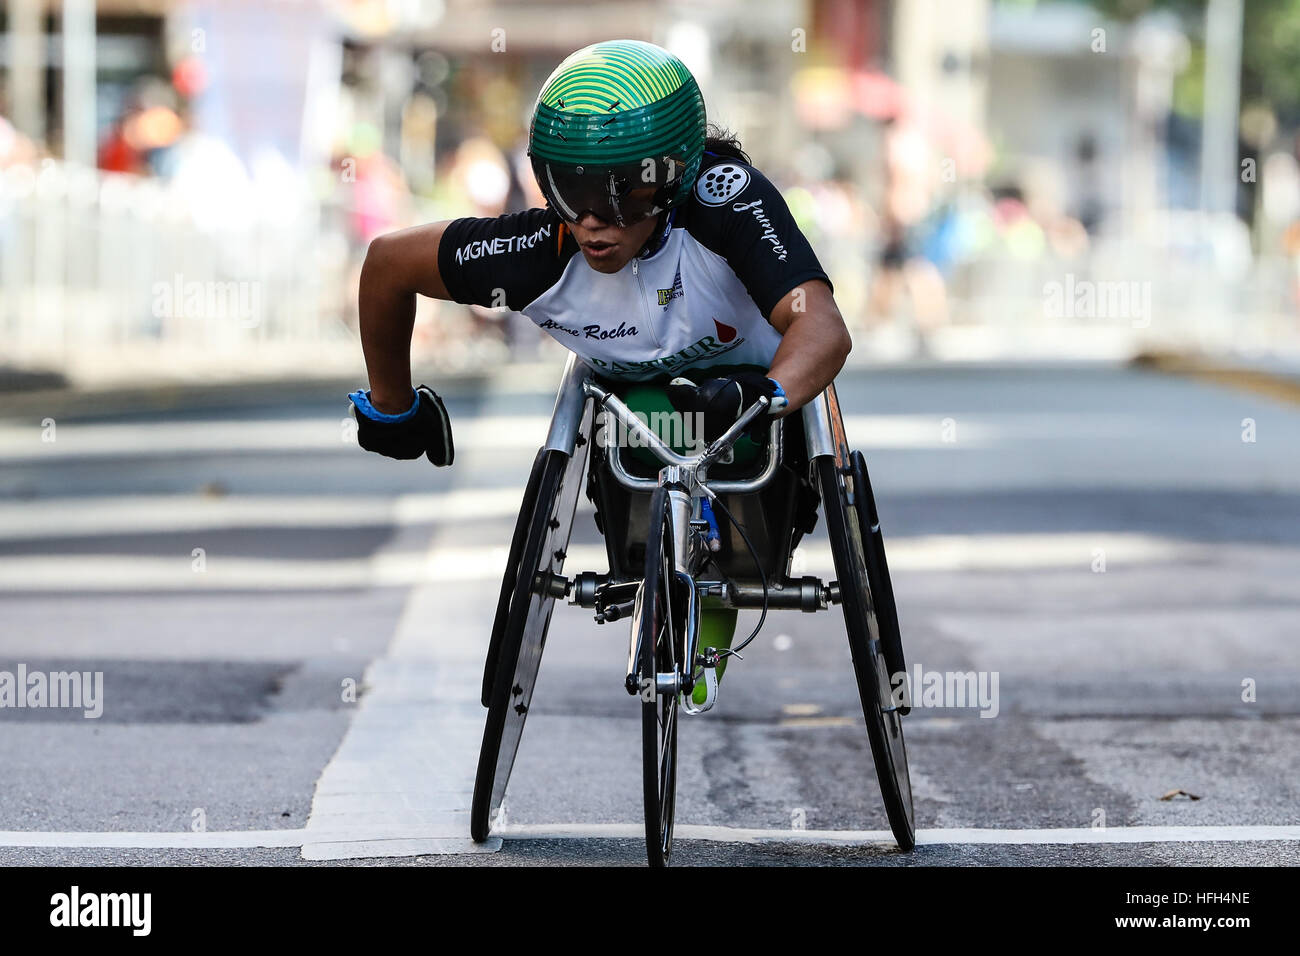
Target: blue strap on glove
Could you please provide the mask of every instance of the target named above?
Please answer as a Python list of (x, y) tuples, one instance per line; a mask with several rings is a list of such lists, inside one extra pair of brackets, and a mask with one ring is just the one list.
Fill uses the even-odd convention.
[(769, 415), (782, 410), (790, 403), (782, 386), (774, 379), (768, 378), (767, 380), (775, 387), (771, 397), (772, 404), (769, 410)]
[(384, 423), (394, 423), (406, 421), (412, 418), (417, 414), (420, 403), (420, 397), (417, 391), (412, 389), (413, 401), (411, 407), (405, 412), (398, 414), (389, 414), (378, 411), (370, 402), (370, 391), (358, 389), (347, 396), (359, 412), (372, 421)]

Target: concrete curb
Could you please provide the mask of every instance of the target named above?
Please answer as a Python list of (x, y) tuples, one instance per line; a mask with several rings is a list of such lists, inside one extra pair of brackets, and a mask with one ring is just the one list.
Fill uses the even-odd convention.
[(1132, 367), (1181, 376), (1262, 396), (1289, 405), (1300, 404), (1300, 366), (1288, 371), (1256, 367), (1192, 353), (1149, 351), (1140, 353), (1130, 361)]
[[(337, 400), (343, 408), (347, 392), (364, 385), (364, 376), (304, 376), (204, 382), (166, 381), (88, 387), (56, 386), (57, 376), (35, 374), (9, 377), (10, 389), (0, 390), (0, 419), (27, 420), (45, 418), (93, 419), (132, 414), (154, 415), (187, 410), (234, 409), (294, 401), (316, 402)], [(1300, 404), (1300, 364), (1293, 371), (1254, 367), (1192, 353), (1169, 351), (1144, 351), (1124, 363), (1100, 359), (1064, 359), (1053, 361), (1008, 358), (1000, 361), (971, 361), (919, 358), (905, 361), (851, 360), (844, 371), (914, 371), (935, 372), (972, 366), (1018, 368), (1045, 364), (1060, 368), (1123, 364), (1135, 368), (1192, 378), (1268, 397), (1289, 404)], [(561, 362), (534, 362), (463, 371), (415, 369), (416, 382), (426, 382), (447, 398), (472, 397), (487, 389), (552, 396), (561, 379)]]

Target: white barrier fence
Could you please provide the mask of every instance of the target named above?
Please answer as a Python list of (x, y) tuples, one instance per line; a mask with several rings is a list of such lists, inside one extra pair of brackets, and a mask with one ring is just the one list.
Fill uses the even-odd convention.
[(330, 211), (313, 202), (282, 203), (273, 210), (250, 208), (251, 195), (226, 215), (212, 215), (211, 196), (184, 195), (162, 181), (46, 162), (37, 168), (13, 167), (0, 174), (0, 362), (60, 367), (79, 355), (137, 345), (176, 345), (194, 351), (232, 354), (274, 343), (356, 341), (347, 323), (349, 249), (345, 235)]
[(1300, 327), (1297, 297), (1300, 292), (1300, 263), (1281, 255), (1253, 256), (1248, 247), (1230, 254), (1204, 249), (1200, 253), (1149, 243), (1102, 239), (1083, 257), (1074, 260), (1045, 257), (1030, 261), (994, 256), (967, 263), (956, 273), (948, 287), (957, 320), (973, 325), (1028, 331), (1062, 329), (1109, 331), (1128, 335), (1137, 345), (1215, 351), (1296, 348)]
[[(175, 374), (223, 377), (254, 365), (267, 375), (293, 371), (305, 362), (354, 369), (359, 356), (353, 314), (359, 250), (348, 240), (347, 209), (334, 199), (259, 194), (252, 187), (203, 189), (93, 170), (46, 160), (40, 167), (0, 169), (0, 364), (68, 372), (78, 378), (107, 364), (176, 364)], [(955, 329), (1010, 344), (1039, 333), (1051, 351), (1066, 339), (1050, 337), (1058, 331), (1079, 340), (1095, 333), (1134, 346), (1299, 350), (1296, 300), (1300, 271), (1290, 258), (1252, 256), (1243, 231), (1170, 212), (1159, 225), (1159, 242), (1100, 241), (1079, 261), (988, 254), (957, 269), (946, 284), (947, 314)], [(850, 322), (861, 327), (873, 270), (863, 241), (826, 248), (825, 264), (837, 281), (837, 295)], [(416, 348), (429, 357), (463, 351), (462, 364), (482, 353), (462, 347), (474, 328), (444, 309), (437, 324), (417, 326)], [(979, 348), (972, 338), (957, 338), (953, 353)], [(495, 365), (506, 357), (498, 351), (487, 354)], [(437, 218), (426, 206), (417, 219)]]

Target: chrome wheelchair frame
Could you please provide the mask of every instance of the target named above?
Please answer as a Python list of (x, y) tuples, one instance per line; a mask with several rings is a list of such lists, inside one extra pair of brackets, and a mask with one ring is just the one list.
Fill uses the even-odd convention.
[[(625, 689), (642, 702), (643, 768), (647, 854), (652, 865), (666, 865), (671, 855), (676, 782), (677, 709), (693, 716), (709, 710), (717, 699), (717, 649), (698, 647), (699, 604), (705, 596), (725, 607), (816, 611), (842, 606), (873, 758), (891, 828), (900, 847), (910, 850), (915, 840), (913, 806), (900, 720), (908, 710), (893, 701), (889, 677), (906, 669), (874, 500), (862, 455), (849, 449), (833, 385), (800, 410), (809, 480), (820, 490), (838, 581), (788, 577), (789, 545), (796, 529), (782, 529), (784, 565), (770, 581), (744, 527), (733, 519), (723, 500), (743, 501), (766, 490), (785, 461), (783, 420), (773, 419), (758, 472), (745, 477), (713, 479), (709, 474), (766, 405), (765, 399), (748, 408), (729, 430), (695, 457), (677, 454), (584, 365), (570, 355), (558, 393), (546, 442), (538, 453), (515, 530), (485, 666), (482, 701), (488, 710), (471, 814), (471, 830), (476, 841), (486, 839), (498, 817), (528, 711), (555, 599), (593, 610), (599, 624), (632, 618)], [(569, 578), (562, 569), (579, 492), (585, 485), (596, 408), (632, 434), (662, 465), (656, 478), (633, 475), (626, 467), (618, 440), (601, 446), (607, 478), (630, 495), (650, 495), (643, 576), (583, 571)], [(750, 550), (760, 581), (740, 580), (722, 573), (700, 577), (709, 560), (710, 504), (721, 508)], [(691, 703), (693, 688), (703, 678), (706, 688), (704, 705)], [(612, 556), (609, 529), (601, 529)]]

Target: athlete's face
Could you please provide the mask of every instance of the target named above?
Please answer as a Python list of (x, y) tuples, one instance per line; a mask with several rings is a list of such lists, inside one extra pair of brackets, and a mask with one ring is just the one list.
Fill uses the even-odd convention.
[(621, 227), (599, 218), (591, 212), (587, 212), (577, 221), (569, 226), (589, 265), (596, 271), (607, 274), (616, 273), (628, 263), (642, 248), (655, 230), (659, 217), (651, 216), (629, 226)]

